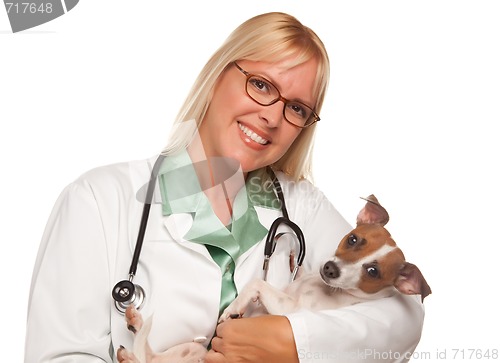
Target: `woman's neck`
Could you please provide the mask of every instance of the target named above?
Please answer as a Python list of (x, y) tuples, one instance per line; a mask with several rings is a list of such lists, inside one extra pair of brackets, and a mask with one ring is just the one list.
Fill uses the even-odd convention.
[(238, 162), (227, 158), (217, 157), (205, 157), (203, 150), (189, 146), (188, 152), (191, 159), (201, 187), (208, 199), (214, 212), (224, 225), (228, 225), (232, 223), (233, 207), (234, 200), (237, 194), (245, 184), (246, 174), (242, 173)]

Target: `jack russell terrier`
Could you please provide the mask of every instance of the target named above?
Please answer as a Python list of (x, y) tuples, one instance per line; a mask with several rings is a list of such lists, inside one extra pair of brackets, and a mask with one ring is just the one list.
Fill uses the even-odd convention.
[[(243, 316), (250, 302), (259, 302), (269, 314), (284, 315), (304, 308), (314, 310), (334, 309), (370, 300), (388, 297), (399, 292), (405, 294), (420, 294), (422, 300), (432, 292), (419, 269), (414, 265), (405, 261), (405, 257), (389, 233), (384, 227), (389, 220), (389, 215), (374, 196), (370, 195), (366, 200), (366, 204), (357, 217), (357, 226), (342, 239), (334, 255), (322, 264), (319, 271), (306, 274), (296, 279), (282, 291), (277, 289), (260, 279), (253, 280), (241, 291), (236, 299), (228, 306), (220, 317), (219, 322), (232, 318)], [(136, 334), (133, 353), (121, 347), (118, 352), (119, 363), (144, 363), (152, 360), (163, 363), (175, 362), (188, 363), (201, 363), (206, 352), (203, 345), (197, 342), (192, 342), (176, 346), (163, 353), (153, 353), (146, 339), (151, 327), (151, 317), (143, 323), (140, 313), (130, 306), (126, 313), (127, 324), (130, 330)]]

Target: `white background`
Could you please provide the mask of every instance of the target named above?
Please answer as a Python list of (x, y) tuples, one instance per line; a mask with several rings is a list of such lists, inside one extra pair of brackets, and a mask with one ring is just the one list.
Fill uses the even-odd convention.
[(467, 362), (470, 349), (500, 349), (498, 304), (492, 294), (498, 289), (499, 213), (500, 195), (498, 124), (500, 119), (500, 3), (496, 1), (313, 1), (180, 1), (170, 4), (166, 1), (83, 0), (69, 13), (53, 21), (24, 32), (11, 34), (6, 12), (0, 9), (0, 90), (1, 226), (2, 330), (2, 356), (12, 362), (22, 361), (29, 283), (39, 242), (51, 208), (62, 188), (86, 170), (104, 164), (152, 156), (164, 146), (171, 122), (204, 62), (234, 28), (249, 17), (268, 10), (289, 12), (316, 31), (325, 43), (331, 58), (333, 74), (316, 141), (315, 166), (316, 182), (352, 224), (363, 203), (358, 197), (374, 193), (392, 216), (388, 228), (409, 259), (420, 267), (434, 291), (425, 302), (426, 316), (424, 332), (414, 360), (453, 360), (454, 349), (464, 349)]

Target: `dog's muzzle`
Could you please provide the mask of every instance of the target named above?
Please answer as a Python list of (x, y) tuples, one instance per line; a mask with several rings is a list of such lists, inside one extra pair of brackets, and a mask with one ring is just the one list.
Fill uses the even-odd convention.
[(326, 262), (321, 270), (321, 274), (323, 278), (332, 279), (338, 278), (340, 275), (340, 270), (335, 262), (331, 261), (327, 261), (329, 262)]

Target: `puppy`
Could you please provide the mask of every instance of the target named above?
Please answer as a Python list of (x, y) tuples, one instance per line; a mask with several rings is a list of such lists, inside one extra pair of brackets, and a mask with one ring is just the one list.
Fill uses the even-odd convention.
[[(301, 276), (289, 285), (282, 292), (260, 279), (253, 280), (241, 291), (236, 299), (228, 306), (220, 317), (219, 322), (238, 316), (243, 316), (250, 302), (259, 302), (269, 314), (282, 315), (296, 311), (301, 308), (315, 310), (334, 309), (370, 300), (387, 297), (397, 293), (421, 295), (422, 300), (432, 292), (419, 269), (414, 265), (405, 261), (404, 255), (384, 227), (389, 220), (389, 214), (379, 203), (375, 196), (371, 195), (366, 199), (367, 203), (357, 216), (357, 226), (342, 239), (334, 255), (326, 260), (318, 271)], [(157, 354), (153, 353), (147, 342), (147, 338), (151, 325), (151, 318), (143, 323), (141, 314), (130, 306), (125, 313), (129, 329), (136, 334), (133, 354), (122, 347), (118, 352), (118, 358), (120, 363), (143, 363), (152, 361), (166, 363), (174, 362), (187, 363), (201, 363), (206, 352), (202, 344), (192, 342), (173, 347), (165, 352)]]
[(250, 302), (259, 302), (269, 314), (282, 315), (296, 311), (300, 308), (315, 310), (334, 309), (365, 301), (387, 297), (399, 292), (405, 294), (421, 294), (422, 301), (432, 291), (419, 269), (414, 265), (405, 261), (405, 257), (392, 238), (390, 234), (384, 227), (389, 220), (389, 215), (374, 196), (370, 195), (365, 206), (357, 216), (357, 227), (345, 236), (340, 243), (334, 255), (323, 264), (318, 271), (301, 276), (281, 291), (261, 280), (254, 280), (248, 284), (238, 296), (224, 311), (219, 321), (221, 322), (235, 316), (243, 316)]

